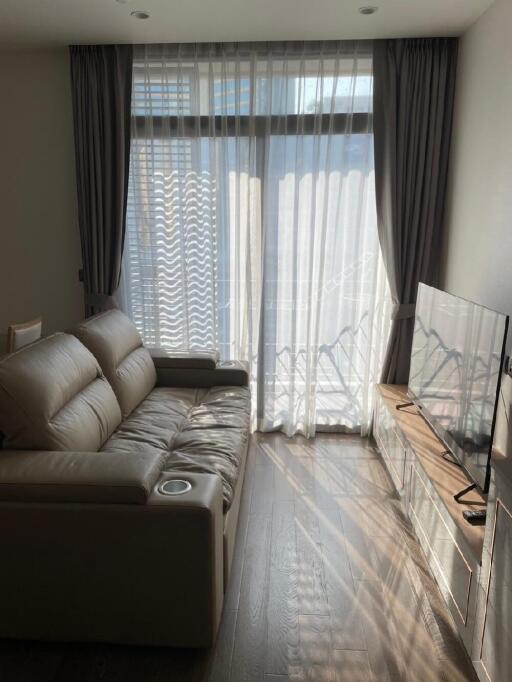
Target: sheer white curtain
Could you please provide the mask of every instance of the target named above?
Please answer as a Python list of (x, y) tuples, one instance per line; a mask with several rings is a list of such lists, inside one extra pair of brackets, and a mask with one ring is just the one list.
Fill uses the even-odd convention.
[(281, 429), (289, 435), (299, 432), (311, 437), (317, 429), (367, 430), (371, 414), (373, 389), (386, 345), (388, 324), (386, 282), (380, 259), (376, 222), (372, 125), (372, 61), (369, 43), (327, 42), (141, 46), (135, 49), (133, 73), (132, 142), (126, 242), (123, 270), (123, 302), (148, 345), (220, 349), (222, 357), (250, 361), (255, 427), (262, 430)]

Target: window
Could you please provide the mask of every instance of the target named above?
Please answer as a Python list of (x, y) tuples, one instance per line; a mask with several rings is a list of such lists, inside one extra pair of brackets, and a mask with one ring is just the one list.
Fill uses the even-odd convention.
[(263, 429), (277, 428), (309, 434), (317, 427), (359, 428), (367, 418), (370, 375), (381, 351), (374, 342), (380, 332), (384, 277), (379, 265), (373, 178), (373, 140), (371, 131), (372, 63), (364, 44), (325, 43), (320, 47), (304, 44), (297, 53), (289, 46), (147, 46), (136, 57), (133, 70), (132, 143), (126, 243), (123, 272), (124, 304), (148, 345), (220, 349), (222, 357), (244, 359), (251, 363), (256, 424)]

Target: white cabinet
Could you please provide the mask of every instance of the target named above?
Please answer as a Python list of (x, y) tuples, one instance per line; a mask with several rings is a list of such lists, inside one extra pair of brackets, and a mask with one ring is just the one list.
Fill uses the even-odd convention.
[(389, 473), (398, 492), (403, 496), (406, 491), (406, 472), (407, 450), (403, 437), (400, 433), (395, 421), (385, 404), (381, 396), (378, 396), (376, 410), (374, 436), (380, 451), (385, 462)]
[(473, 653), (474, 664), (482, 682), (509, 682), (512, 678), (512, 479), (509, 474), (510, 464), (505, 460), (493, 466), (491, 489), (489, 495), (488, 515), (482, 565), (482, 577), (479, 593), (478, 618)]
[[(512, 682), (512, 461), (495, 455), (492, 465), (491, 487), (486, 501), (476, 490), (465, 496), (464, 504), (455, 503), (452, 495), (470, 483), (461, 469), (442, 458), (444, 448), (414, 407), (396, 411), (396, 405), (407, 401), (406, 387), (383, 385), (377, 387), (377, 405), (374, 426), (374, 436), (388, 471), (404, 504), (405, 509), (460, 635), (472, 660), (481, 682)], [(485, 527), (471, 526), (463, 519), (462, 512), (487, 503), (487, 518)]]
[(479, 566), (477, 562), (453, 531), (446, 511), (435, 490), (417, 464), (412, 464), (409, 502), (407, 512), (426, 557), (430, 567), (466, 647), (470, 650), (472, 642)]
[[(463, 518), (463, 511), (486, 502), (476, 490), (467, 495), (463, 504), (457, 504), (453, 496), (470, 483), (463, 471), (452, 462), (443, 457), (444, 447), (414, 406), (399, 410), (395, 407), (408, 401), (406, 387), (381, 385), (377, 389), (377, 406), (373, 433), (384, 463), (404, 505), (405, 510), (453, 619), (458, 632), (469, 654), (474, 650), (475, 626), (477, 622), (477, 606), (483, 601), (479, 597), (479, 586), (481, 582), (481, 569), (480, 564), (484, 542), (484, 527), (470, 526)], [(496, 637), (488, 624), (489, 631), (484, 637), (483, 652), (493, 656), (491, 650)], [(489, 602), (494, 604), (491, 586)], [(501, 618), (503, 612), (498, 609), (497, 618)], [(512, 680), (512, 667), (508, 680)], [(512, 642), (507, 647), (512, 651)]]

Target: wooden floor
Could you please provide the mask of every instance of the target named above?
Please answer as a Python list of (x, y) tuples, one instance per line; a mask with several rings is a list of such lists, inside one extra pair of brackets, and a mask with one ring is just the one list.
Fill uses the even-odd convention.
[(217, 645), (211, 652), (85, 645), (71, 645), (0, 641), (0, 682), (89, 682), (172, 682), (284, 682), (288, 680), (319, 682), (474, 681), (473, 673), (444, 606), (376, 451), (367, 443), (354, 436), (323, 435), (310, 442), (300, 438), (289, 440), (279, 434), (256, 434), (250, 452), (239, 523), (237, 549)]

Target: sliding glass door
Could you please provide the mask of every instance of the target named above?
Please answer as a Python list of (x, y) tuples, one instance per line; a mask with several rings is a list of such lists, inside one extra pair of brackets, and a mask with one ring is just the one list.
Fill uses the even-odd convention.
[(373, 162), (371, 57), (365, 44), (329, 43), (303, 44), (146, 46), (136, 54), (133, 77), (132, 142), (127, 231), (123, 271), (123, 301), (148, 345), (220, 349), (222, 357), (249, 360), (253, 386), (255, 427), (313, 434), (316, 428), (358, 429), (367, 426), (371, 408), (371, 382), (375, 378), (386, 342), (385, 279), (380, 262), (376, 223)]

